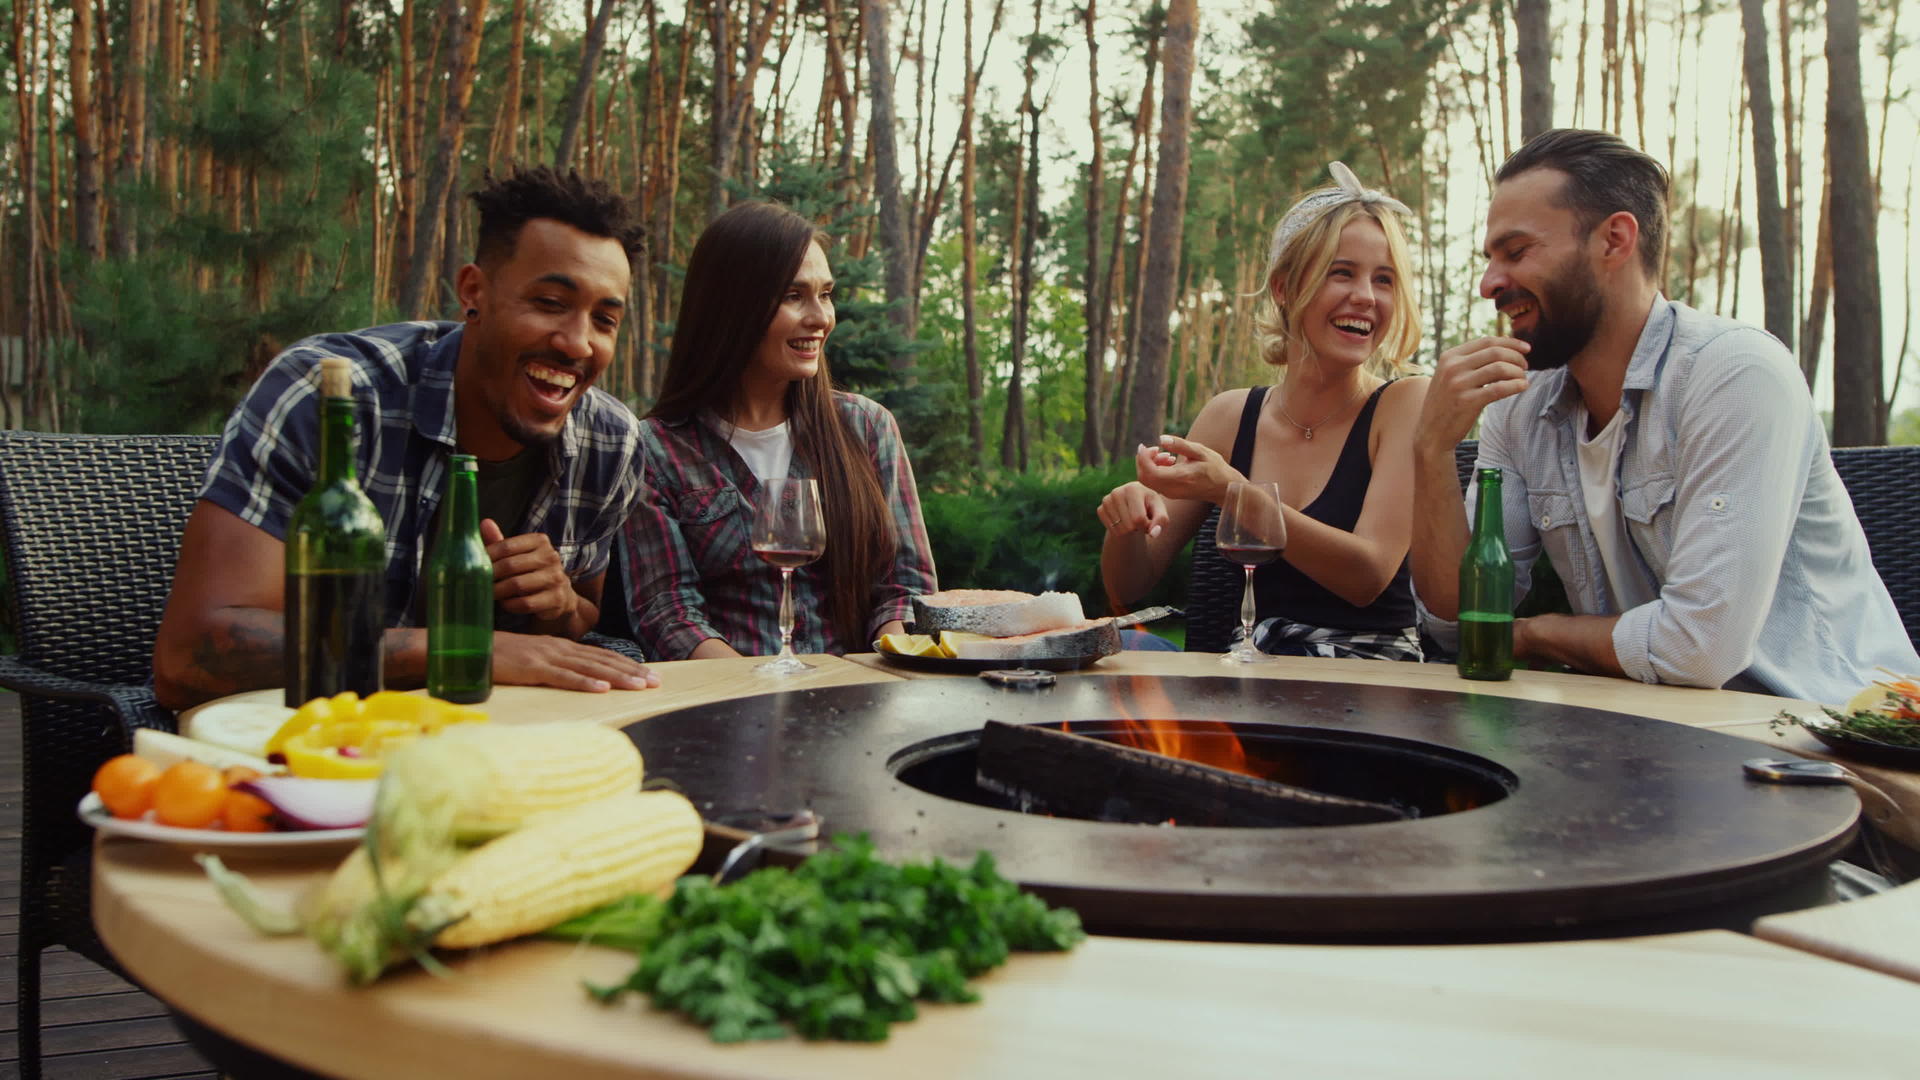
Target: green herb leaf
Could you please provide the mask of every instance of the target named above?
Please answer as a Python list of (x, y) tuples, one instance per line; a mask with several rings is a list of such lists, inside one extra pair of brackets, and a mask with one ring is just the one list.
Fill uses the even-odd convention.
[(879, 859), (867, 837), (840, 837), (797, 869), (767, 868), (723, 887), (702, 876), (683, 878), (665, 904), (604, 908), (558, 926), (549, 935), (609, 944), (639, 942), (640, 963), (623, 985), (587, 988), (598, 1000), (611, 1001), (630, 991), (649, 993), (656, 1007), (678, 1010), (707, 1028), (717, 1043), (779, 1037), (791, 1030), (809, 1039), (883, 1041), (892, 1023), (915, 1018), (918, 1000), (957, 1004), (978, 999), (966, 980), (1004, 962), (1012, 950), (1064, 950), (1086, 938), (1075, 911), (1051, 908), (1000, 875), (984, 852), (965, 870), (938, 860), (897, 866)]

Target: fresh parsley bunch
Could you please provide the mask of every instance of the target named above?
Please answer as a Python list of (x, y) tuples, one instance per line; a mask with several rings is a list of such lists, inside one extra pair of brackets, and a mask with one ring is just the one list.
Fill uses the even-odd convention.
[[(705, 876), (684, 877), (662, 908), (635, 901), (622, 913), (591, 913), (555, 929), (560, 936), (640, 946), (640, 965), (622, 985), (588, 988), (600, 1001), (613, 1001), (629, 991), (645, 991), (659, 1008), (679, 1010), (708, 1028), (717, 1043), (785, 1036), (789, 1027), (810, 1039), (884, 1041), (892, 1023), (916, 1017), (916, 1001), (969, 1002), (978, 999), (966, 980), (1003, 963), (1012, 951), (1065, 951), (1086, 937), (1075, 911), (1051, 908), (997, 873), (992, 857), (983, 851), (968, 869), (936, 860), (895, 866), (876, 857), (869, 839), (843, 836), (796, 869), (766, 868), (732, 884), (717, 887)], [(639, 927), (635, 934), (621, 934), (619, 926)]]
[[(1899, 715), (1876, 710), (1856, 710), (1848, 713), (1823, 706), (1822, 711), (1832, 722), (1832, 728), (1855, 738), (1897, 747), (1920, 748), (1920, 723)], [(1794, 726), (1813, 728), (1803, 717), (1783, 709), (1770, 723), (1770, 729), (1777, 735), (1783, 728)]]

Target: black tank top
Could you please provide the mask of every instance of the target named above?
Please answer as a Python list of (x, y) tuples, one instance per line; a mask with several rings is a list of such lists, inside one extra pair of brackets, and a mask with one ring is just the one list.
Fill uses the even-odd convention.
[[(1256, 608), (1260, 619), (1276, 616), (1314, 626), (1352, 630), (1398, 630), (1415, 624), (1417, 616), (1411, 588), (1408, 562), (1404, 559), (1391, 583), (1371, 605), (1359, 608), (1334, 594), (1282, 559), (1255, 570)], [(1356, 527), (1373, 473), (1368, 448), (1371, 425), (1381, 394), (1390, 382), (1375, 390), (1358, 413), (1324, 489), (1300, 512), (1324, 524), (1350, 532)], [(1250, 389), (1231, 456), (1231, 463), (1243, 476), (1250, 476), (1261, 407), (1269, 387), (1257, 386)]]

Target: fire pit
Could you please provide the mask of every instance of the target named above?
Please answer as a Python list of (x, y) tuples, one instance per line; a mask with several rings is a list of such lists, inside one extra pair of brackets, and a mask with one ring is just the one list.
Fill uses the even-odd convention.
[[(1824, 892), (1825, 866), (1852, 838), (1858, 803), (1847, 789), (1761, 785), (1743, 779), (1740, 767), (1755, 745), (1716, 733), (1623, 714), (1482, 695), (1346, 684), (1252, 679), (1077, 676), (1037, 691), (1004, 690), (975, 680), (928, 680), (763, 695), (663, 714), (628, 728), (652, 774), (674, 778), (710, 819), (812, 807), (833, 831), (865, 831), (888, 857), (936, 855), (958, 861), (991, 850), (1004, 873), (1108, 932), (1312, 941), (1444, 941), (1596, 936), (1747, 924), (1755, 914), (1815, 904)], [(989, 720), (1111, 739), (1156, 720), (1177, 734), (1238, 742), (1252, 775), (1334, 798), (1395, 805), (1406, 819), (1285, 827), (1221, 827), (1183, 823), (1131, 824), (1024, 813), (977, 781), (981, 725)]]

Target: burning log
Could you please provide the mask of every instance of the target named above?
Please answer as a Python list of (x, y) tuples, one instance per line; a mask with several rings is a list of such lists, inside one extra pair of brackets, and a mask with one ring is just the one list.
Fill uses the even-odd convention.
[(1021, 810), (1103, 821), (1224, 826), (1325, 826), (1405, 820), (1411, 815), (1391, 805), (1326, 794), (1050, 728), (989, 721), (984, 726), (976, 754), (977, 784), (1017, 801)]

